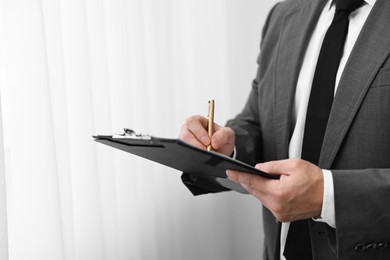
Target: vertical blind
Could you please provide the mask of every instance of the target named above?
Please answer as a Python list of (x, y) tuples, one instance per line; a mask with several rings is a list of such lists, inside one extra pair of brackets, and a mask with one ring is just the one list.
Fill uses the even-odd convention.
[(275, 1), (172, 0), (0, 0), (0, 252), (0, 259), (24, 260), (45, 259), (94, 259), (261, 259), (261, 206), (255, 199), (232, 192), (194, 198), (181, 183), (179, 172), (93, 142), (92, 135), (117, 133), (128, 127), (142, 133), (166, 137), (176, 137), (185, 119), (192, 114), (207, 114), (207, 101), (211, 98), (216, 99), (216, 121), (221, 124), (239, 112), (249, 91), (251, 79), (255, 74), (261, 27), (267, 11)]

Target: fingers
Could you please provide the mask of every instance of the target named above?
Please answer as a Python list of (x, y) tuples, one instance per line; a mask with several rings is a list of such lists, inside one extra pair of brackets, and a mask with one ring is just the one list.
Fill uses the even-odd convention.
[(205, 149), (206, 146), (210, 144), (210, 138), (206, 129), (207, 129), (208, 119), (202, 116), (196, 115), (188, 118), (185, 123), (182, 127), (181, 129), (179, 138), (186, 142), (198, 147), (198, 148)]
[(201, 122), (196, 122), (189, 120), (187, 120), (185, 124), (182, 127), (180, 133), (179, 138), (184, 141), (201, 149), (205, 149), (205, 148), (208, 144), (210, 141), (206, 131), (206, 137), (205, 139), (204, 135), (201, 130), (202, 129), (195, 125), (200, 124), (201, 126)]
[(278, 181), (265, 178), (251, 174), (236, 171), (228, 170), (227, 173), (229, 179), (239, 184), (244, 187), (247, 191), (258, 199), (264, 206), (268, 208), (277, 219), (282, 222), (288, 221), (292, 219), (290, 212), (291, 205), (289, 205), (288, 194), (282, 192), (278, 184)]
[(270, 181), (262, 177), (247, 173), (231, 170), (227, 170), (226, 174), (230, 180), (237, 183), (241, 185), (250, 193), (255, 196), (259, 198), (261, 197), (261, 194), (266, 194), (268, 190), (268, 182)]
[(270, 174), (276, 174), (281, 175), (279, 179), (268, 179), (255, 175), (231, 170), (227, 171), (229, 179), (240, 184), (250, 193), (259, 199), (264, 206), (268, 208), (279, 221), (288, 221), (315, 217), (321, 215), (324, 189), (324, 183), (322, 171), (319, 167), (306, 161), (299, 159), (287, 159), (289, 160), (273, 161), (256, 165), (257, 169)]
[(234, 148), (235, 136), (234, 131), (230, 128), (220, 126), (214, 123), (214, 133), (211, 141), (208, 134), (207, 127), (208, 123), (208, 119), (205, 117), (196, 115), (188, 118), (185, 123), (182, 127), (180, 133), (179, 138), (184, 141), (193, 145), (199, 148), (204, 149), (211, 143), (213, 150), (224, 154), (228, 156), (232, 154)]
[(289, 175), (290, 171), (294, 166), (294, 159), (287, 159), (289, 160), (270, 161), (271, 162), (261, 163), (258, 164), (254, 167), (266, 173), (270, 174), (285, 175)]
[(233, 130), (231, 128), (227, 127), (221, 127), (217, 125), (214, 125), (216, 131), (212, 137), (212, 145), (213, 149), (229, 156), (232, 154), (234, 148), (235, 140), (235, 134)]

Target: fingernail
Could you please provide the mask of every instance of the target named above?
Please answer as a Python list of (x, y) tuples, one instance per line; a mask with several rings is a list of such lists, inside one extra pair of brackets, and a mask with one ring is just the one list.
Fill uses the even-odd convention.
[(229, 170), (226, 170), (226, 174), (229, 179), (232, 177), (229, 175), (231, 175)]
[(226, 170), (226, 175), (227, 175), (229, 180), (231, 180), (231, 174), (232, 176), (231, 171), (227, 170)]

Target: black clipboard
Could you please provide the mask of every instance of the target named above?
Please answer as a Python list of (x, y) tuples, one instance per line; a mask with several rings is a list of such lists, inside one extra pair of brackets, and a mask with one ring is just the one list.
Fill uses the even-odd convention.
[(162, 138), (150, 136), (128, 136), (124, 135), (116, 136), (99, 135), (93, 136), (95, 141), (124, 151), (153, 161), (178, 170), (184, 172), (198, 176), (213, 177), (220, 179), (227, 179), (226, 170), (228, 169), (241, 171), (253, 174), (270, 179), (278, 179), (279, 175), (271, 175), (263, 172), (243, 162), (231, 158), (216, 152), (203, 150), (189, 144), (179, 139)]

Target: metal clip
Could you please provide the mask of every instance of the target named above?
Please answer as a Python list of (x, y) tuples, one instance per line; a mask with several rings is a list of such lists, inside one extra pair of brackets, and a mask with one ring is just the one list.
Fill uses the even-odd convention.
[(124, 133), (122, 134), (113, 135), (112, 137), (115, 138), (124, 138), (135, 139), (146, 140), (150, 140), (153, 138), (149, 135), (138, 134), (133, 130), (128, 128), (124, 128)]

